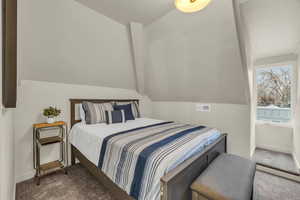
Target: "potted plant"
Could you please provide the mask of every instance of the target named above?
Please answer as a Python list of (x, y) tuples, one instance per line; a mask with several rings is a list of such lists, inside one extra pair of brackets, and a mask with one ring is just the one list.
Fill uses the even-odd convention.
[(55, 121), (55, 119), (54, 118), (60, 115), (61, 112), (62, 111), (54, 107), (50, 106), (49, 108), (44, 109), (43, 114), (46, 118), (47, 116), (47, 123), (54, 123)]

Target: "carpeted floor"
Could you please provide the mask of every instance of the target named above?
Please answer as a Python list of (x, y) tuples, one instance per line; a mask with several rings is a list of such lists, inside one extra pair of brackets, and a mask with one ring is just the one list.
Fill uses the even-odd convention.
[(300, 184), (292, 181), (275, 176), (262, 172), (258, 171), (256, 173), (254, 187), (254, 200), (300, 200)]
[(257, 163), (260, 163), (268, 166), (273, 167), (284, 170), (299, 174), (299, 170), (298, 170), (291, 154), (276, 152), (268, 150), (257, 148), (255, 151), (253, 158)]
[[(26, 181), (17, 185), (16, 200), (113, 200), (109, 192), (107, 192), (101, 184), (80, 165), (70, 167), (68, 175), (58, 172), (47, 176), (41, 179), (41, 185), (37, 187), (33, 180)], [(255, 177), (254, 196), (254, 200), (300, 200), (300, 184), (268, 174), (261, 172), (257, 172)]]
[(107, 190), (91, 175), (89, 173), (86, 169), (79, 165), (69, 167), (68, 176), (61, 172), (54, 173), (46, 176), (41, 179), (41, 184), (37, 187), (35, 180), (30, 180), (16, 185), (16, 200), (113, 200), (113, 199)]

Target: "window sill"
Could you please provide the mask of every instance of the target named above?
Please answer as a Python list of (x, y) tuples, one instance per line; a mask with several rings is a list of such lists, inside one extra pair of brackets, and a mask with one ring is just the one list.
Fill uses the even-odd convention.
[(255, 124), (258, 125), (266, 125), (273, 126), (282, 127), (289, 128), (293, 128), (293, 123), (291, 122), (287, 122), (283, 123), (277, 122), (265, 121), (257, 120)]

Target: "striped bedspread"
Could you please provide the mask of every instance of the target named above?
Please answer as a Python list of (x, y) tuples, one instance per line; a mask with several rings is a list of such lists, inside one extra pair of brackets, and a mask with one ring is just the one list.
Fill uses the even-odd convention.
[(202, 150), (207, 146), (219, 138), (220, 132), (215, 129), (208, 128), (203, 126), (199, 126), (187, 124), (183, 124), (172, 122), (163, 122), (116, 133), (108, 136), (103, 141), (100, 153), (98, 167), (116, 184), (134, 198), (140, 200), (152, 200), (159, 199), (160, 178), (184, 161)]

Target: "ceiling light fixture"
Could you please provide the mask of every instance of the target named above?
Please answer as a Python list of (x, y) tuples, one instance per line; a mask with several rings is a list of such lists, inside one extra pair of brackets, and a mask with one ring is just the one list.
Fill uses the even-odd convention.
[(190, 13), (202, 10), (203, 9), (212, 1), (210, 0), (175, 0), (175, 5), (177, 9), (181, 11), (186, 13)]

